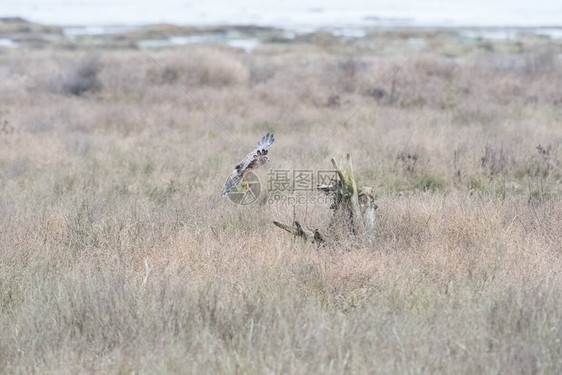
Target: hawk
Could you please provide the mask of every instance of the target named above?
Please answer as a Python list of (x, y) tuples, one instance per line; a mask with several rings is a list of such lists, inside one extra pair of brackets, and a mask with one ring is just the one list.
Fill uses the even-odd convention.
[(248, 189), (247, 182), (244, 181), (244, 177), (247, 172), (269, 162), (269, 159), (267, 155), (269, 149), (274, 142), (274, 134), (267, 133), (261, 140), (253, 151), (246, 155), (244, 159), (236, 165), (233, 172), (224, 185), (221, 196), (225, 196), (227, 194), (233, 189), (242, 181), (242, 185)]

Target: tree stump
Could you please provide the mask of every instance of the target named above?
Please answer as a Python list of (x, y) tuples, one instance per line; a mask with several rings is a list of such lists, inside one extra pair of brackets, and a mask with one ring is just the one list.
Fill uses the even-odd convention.
[(347, 154), (344, 159), (338, 163), (335, 158), (330, 159), (338, 178), (324, 185), (318, 184), (316, 188), (332, 198), (331, 208), (333, 213), (326, 235), (318, 229), (304, 228), (296, 219), (291, 227), (274, 220), (275, 225), (303, 239), (318, 243), (331, 242), (342, 236), (352, 236), (360, 239), (373, 237), (375, 232), (375, 211), (377, 207), (374, 201), (371, 187), (364, 187), (359, 191), (353, 173), (351, 155)]

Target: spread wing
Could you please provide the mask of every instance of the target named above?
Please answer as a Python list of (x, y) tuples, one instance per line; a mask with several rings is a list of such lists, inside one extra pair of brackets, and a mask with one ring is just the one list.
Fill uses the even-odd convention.
[(274, 134), (267, 133), (258, 143), (255, 149), (244, 157), (244, 159), (236, 165), (231, 175), (227, 180), (223, 188), (221, 195), (222, 196), (226, 195), (229, 192), (242, 180), (244, 173), (248, 170), (252, 168), (252, 165), (260, 155), (267, 155), (269, 149), (274, 142)]

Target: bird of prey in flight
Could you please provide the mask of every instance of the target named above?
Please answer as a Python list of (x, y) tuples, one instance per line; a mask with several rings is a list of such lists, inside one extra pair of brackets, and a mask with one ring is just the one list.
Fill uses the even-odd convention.
[(268, 150), (274, 142), (274, 134), (267, 133), (261, 140), (253, 151), (246, 155), (243, 160), (236, 165), (231, 175), (227, 180), (222, 191), (221, 196), (224, 196), (232, 190), (242, 181), (242, 186), (248, 189), (248, 184), (244, 179), (246, 173), (270, 161), (267, 155), (268, 154)]

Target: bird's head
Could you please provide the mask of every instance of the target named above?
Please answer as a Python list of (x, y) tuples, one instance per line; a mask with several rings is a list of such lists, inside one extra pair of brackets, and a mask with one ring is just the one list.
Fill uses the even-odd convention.
[(259, 165), (263, 165), (269, 162), (270, 160), (268, 156), (266, 155), (262, 155), (258, 156)]

